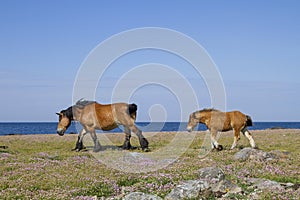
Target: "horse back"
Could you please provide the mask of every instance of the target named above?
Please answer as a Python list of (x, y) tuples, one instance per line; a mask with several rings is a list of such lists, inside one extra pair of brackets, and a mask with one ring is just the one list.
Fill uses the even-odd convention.
[(118, 126), (115, 120), (114, 114), (113, 111), (113, 104), (111, 104), (103, 105), (95, 102), (95, 103), (89, 105), (84, 107), (82, 114), (82, 123), (92, 127), (96, 129), (107, 130), (111, 130), (117, 127)]
[(121, 124), (122, 125), (126, 126), (134, 124), (134, 122), (136, 118), (137, 105), (135, 104), (119, 103), (115, 103), (113, 104), (103, 105), (99, 104), (95, 106), (98, 107), (97, 112), (97, 117), (100, 125), (103, 130), (103, 127), (116, 127)]
[(230, 111), (232, 112), (228, 112), (228, 113), (230, 117), (232, 126), (240, 126), (238, 127), (247, 126), (252, 126), (252, 121), (250, 116), (246, 115), (243, 113), (239, 111)]

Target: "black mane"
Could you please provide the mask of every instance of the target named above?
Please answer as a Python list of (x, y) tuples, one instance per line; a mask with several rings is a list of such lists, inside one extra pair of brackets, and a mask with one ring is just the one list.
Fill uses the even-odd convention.
[(219, 111), (219, 110), (212, 108), (205, 108), (199, 111), (200, 112), (206, 112)]
[(90, 104), (95, 103), (95, 101), (90, 101), (81, 99), (79, 100), (78, 100), (74, 106), (77, 108), (80, 108), (81, 109)]
[(71, 120), (73, 120), (73, 108), (77, 108), (82, 109), (87, 105), (94, 103), (96, 102), (94, 101), (82, 100), (82, 99), (78, 101), (77, 101), (75, 105), (71, 106), (65, 110), (63, 110), (59, 113), (65, 114), (64, 115)]
[(65, 114), (64, 115), (71, 120), (73, 120), (73, 110), (72, 106), (66, 109), (67, 110), (63, 110), (59, 113)]

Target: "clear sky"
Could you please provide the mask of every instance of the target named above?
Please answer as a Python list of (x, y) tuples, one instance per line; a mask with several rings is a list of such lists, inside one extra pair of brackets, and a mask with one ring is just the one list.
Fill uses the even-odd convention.
[[(71, 105), (72, 101), (73, 84), (80, 66), (90, 51), (103, 41), (111, 36), (120, 32), (135, 28), (148, 27), (159, 27), (172, 29), (187, 35), (195, 40), (204, 47), (216, 64), (224, 81), (227, 98), (227, 110), (238, 109), (252, 116), (254, 121), (300, 121), (300, 60), (300, 0), (244, 1), (235, 0), (223, 1), (137, 1), (133, 0), (123, 1), (75, 1), (69, 0), (37, 1), (0, 0), (0, 90), (1, 94), (0, 107), (0, 122), (15, 121), (57, 121), (56, 112)], [(169, 91), (149, 86), (137, 91), (131, 99), (139, 104), (138, 121), (150, 120), (147, 111), (150, 107), (154, 113), (161, 113), (160, 106), (155, 106), (166, 102), (156, 97), (163, 97)], [(182, 61), (164, 53), (150, 52), (138, 53), (128, 63), (125, 58), (114, 65), (124, 65), (129, 71), (131, 66), (152, 62), (163, 62), (180, 71), (180, 67), (175, 65)], [(102, 92), (112, 88), (116, 78), (113, 70), (106, 76), (113, 81), (98, 86), (97, 101), (106, 103), (110, 99)], [(210, 107), (210, 100), (204, 84), (199, 84), (198, 102), (205, 107)], [(175, 121), (179, 119), (171, 113), (179, 105), (175, 104), (166, 104), (165, 109), (168, 113), (167, 121)], [(197, 83), (192, 74), (187, 72), (186, 78)], [(145, 98), (145, 90), (149, 96)], [(143, 97), (139, 99), (139, 91)], [(141, 78), (146, 75), (141, 74)]]

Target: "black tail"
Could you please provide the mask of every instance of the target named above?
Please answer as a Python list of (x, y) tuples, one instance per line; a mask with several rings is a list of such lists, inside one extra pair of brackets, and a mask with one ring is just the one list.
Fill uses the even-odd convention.
[(253, 124), (252, 120), (250, 116), (246, 115), (246, 125), (249, 126), (253, 126)]
[(136, 118), (137, 105), (133, 103), (134, 104), (129, 104), (128, 107), (128, 111), (130, 116), (134, 119)]

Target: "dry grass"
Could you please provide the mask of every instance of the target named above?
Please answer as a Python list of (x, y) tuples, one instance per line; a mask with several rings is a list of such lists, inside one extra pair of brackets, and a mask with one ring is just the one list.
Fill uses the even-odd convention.
[[(300, 175), (299, 171), (300, 161), (300, 130), (290, 130), (274, 130), (252, 131), (254, 138), (260, 149), (266, 151), (277, 150), (289, 152), (284, 158), (267, 162), (255, 162), (251, 161), (241, 162), (233, 160), (233, 155), (241, 148), (249, 146), (248, 141), (242, 136), (237, 149), (229, 150), (232, 143), (232, 132), (222, 133), (219, 142), (224, 146), (225, 150), (218, 152), (210, 152), (205, 158), (199, 158), (199, 153), (204, 140), (205, 132), (197, 132), (194, 139), (188, 149), (174, 162), (166, 167), (155, 171), (143, 173), (127, 173), (108, 167), (87, 151), (83, 152), (77, 152), (71, 151), (75, 144), (78, 135), (66, 135), (62, 137), (55, 135), (42, 135), (4, 136), (0, 137), (0, 145), (6, 145), (10, 148), (0, 150), (0, 196), (4, 199), (63, 199), (82, 198), (87, 196), (110, 197), (117, 199), (130, 192), (137, 191), (155, 194), (164, 197), (177, 184), (182, 180), (197, 179), (197, 169), (208, 166), (218, 166), (225, 171), (227, 178), (241, 186), (245, 192), (245, 196), (236, 196), (235, 198), (245, 198), (250, 193), (243, 180), (248, 177), (263, 178), (284, 182), (300, 183)], [(160, 133), (144, 133), (149, 140), (152, 154), (162, 151), (162, 147), (170, 144), (176, 136), (175, 132)], [(280, 199), (299, 199), (299, 194), (288, 192), (274, 192), (260, 194), (262, 199), (267, 199), (274, 196)], [(104, 135), (115, 145), (121, 145), (125, 135), (113, 133)], [(127, 152), (108, 148), (105, 152)], [(138, 141), (133, 137), (133, 144), (138, 146)], [(90, 149), (88, 141), (89, 136), (86, 136), (86, 144)], [(132, 152), (142, 153), (139, 149)], [(150, 152), (143, 155), (151, 155)]]

